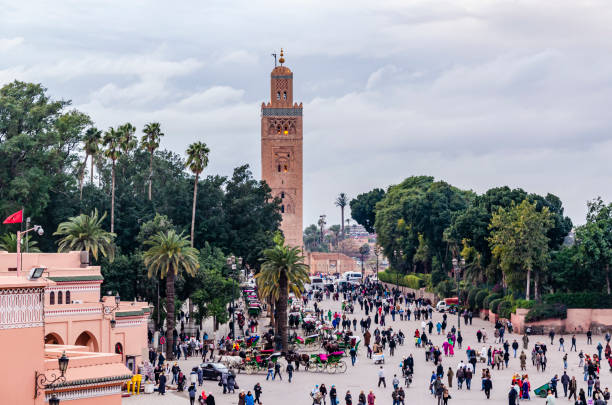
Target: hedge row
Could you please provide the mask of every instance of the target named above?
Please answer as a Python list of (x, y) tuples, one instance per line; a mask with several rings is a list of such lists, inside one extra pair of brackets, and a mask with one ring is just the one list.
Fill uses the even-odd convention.
[(544, 295), (542, 299), (543, 302), (549, 304), (560, 303), (564, 304), (567, 308), (612, 308), (612, 295), (601, 293), (579, 292), (581, 293), (557, 293)]
[(420, 275), (412, 274), (404, 275), (386, 271), (382, 271), (378, 273), (378, 277), (380, 281), (385, 282), (392, 284), (400, 284), (398, 285), (414, 289), (418, 289), (426, 286), (427, 282), (426, 277), (422, 277), (425, 275)]
[(542, 320), (547, 319), (557, 318), (564, 319), (567, 317), (567, 306), (563, 304), (559, 303), (536, 303), (529, 311), (525, 317), (525, 322), (533, 322)]

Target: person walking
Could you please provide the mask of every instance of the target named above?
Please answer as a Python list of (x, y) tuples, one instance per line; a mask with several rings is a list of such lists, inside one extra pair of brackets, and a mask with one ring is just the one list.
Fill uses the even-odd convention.
[(288, 362), (288, 364), (286, 368), (286, 371), (288, 375), (288, 382), (290, 383), (292, 382), (292, 378), (294, 370), (294, 367), (291, 362)]
[(349, 352), (351, 360), (352, 366), (355, 366), (356, 358), (357, 356), (357, 352), (354, 346), (352, 348), (351, 346), (350, 352)]
[(454, 373), (452, 367), (449, 367), (447, 373), (448, 383), (448, 387), (451, 388), (452, 388), (452, 383), (454, 375)]
[(367, 404), (370, 405), (374, 405), (376, 397), (372, 390), (371, 389), (367, 397)]
[(261, 397), (262, 392), (262, 388), (259, 382), (254, 386), (254, 391), (255, 397), (254, 402), (255, 402), (261, 405), (260, 397)]
[(252, 391), (248, 391), (245, 397), (245, 405), (254, 405), (255, 401), (255, 400), (251, 392)]
[(564, 393), (564, 397), (567, 397), (568, 393), (568, 389), (570, 381), (570, 378), (565, 371), (564, 372), (560, 380), (563, 387)]
[(576, 346), (576, 335), (572, 335), (571, 342), (570, 352), (573, 348), (574, 351), (577, 351)]
[(282, 382), (281, 367), (281, 366), (279, 362), (277, 361), (274, 365), (274, 372), (272, 380), (274, 381), (276, 377), (277, 375)]
[(517, 391), (515, 388), (514, 383), (510, 388), (510, 390), (508, 394), (508, 404), (511, 405), (517, 405), (517, 401), (518, 395)]
[(190, 402), (190, 405), (194, 405), (195, 401), (196, 392), (196, 388), (195, 384), (192, 384), (188, 389), (189, 398)]
[(490, 400), (490, 394), (491, 390), (493, 387), (491, 379), (487, 376), (484, 380), (483, 382), (483, 386), (485, 394), (488, 400), (489, 398)]
[(274, 376), (274, 363), (270, 360), (267, 365), (267, 373), (266, 380), (269, 380), (269, 378)]
[(512, 348), (514, 353), (514, 358), (518, 357), (517, 356), (517, 351), (519, 347), (519, 345), (515, 338), (512, 344)]
[(345, 405), (352, 405), (352, 397), (350, 391), (347, 391), (345, 397)]
[(569, 395), (568, 400), (571, 400), (572, 396), (574, 397), (574, 400), (577, 400), (576, 395), (577, 386), (577, 382), (575, 376), (572, 376), (572, 377), (569, 383)]
[(553, 395), (551, 390), (549, 390), (546, 399), (546, 405), (555, 405), (555, 398)]
[(337, 390), (335, 386), (336, 385), (332, 385), (329, 392), (330, 400), (330, 405), (338, 405), (337, 400)]
[(562, 335), (559, 339), (559, 347), (558, 351), (564, 350), (562, 351), (565, 352), (564, 343), (565, 341)]
[(380, 366), (380, 368), (378, 372), (378, 387), (380, 387), (381, 383), (383, 384), (384, 388), (386, 388), (386, 384), (384, 370), (382, 366)]

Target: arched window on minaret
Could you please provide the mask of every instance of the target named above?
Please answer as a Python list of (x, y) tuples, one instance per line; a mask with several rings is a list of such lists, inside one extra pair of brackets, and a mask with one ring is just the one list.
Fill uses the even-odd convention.
[(283, 192), (281, 192), (281, 199), (284, 199), (285, 197), (285, 193)]
[(278, 164), (277, 169), (278, 172), (281, 172), (281, 166), (282, 165)]
[(281, 213), (285, 213), (285, 206), (283, 205), (281, 205)]
[(287, 100), (287, 93), (285, 90), (283, 93), (283, 99), (286, 100)]
[(281, 96), (281, 94), (279, 90), (277, 93), (277, 100), (280, 100)]

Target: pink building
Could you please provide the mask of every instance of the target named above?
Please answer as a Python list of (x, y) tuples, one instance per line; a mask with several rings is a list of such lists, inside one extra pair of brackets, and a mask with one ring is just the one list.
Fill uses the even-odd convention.
[[(0, 370), (0, 391), (3, 404), (29, 404), (42, 405), (53, 396), (70, 405), (121, 405), (121, 386), (132, 377), (131, 371), (124, 365), (122, 355), (109, 353), (92, 353), (87, 346), (45, 345), (45, 290), (55, 282), (43, 279), (29, 280), (25, 277), (5, 275), (0, 278), (0, 345), (5, 366)], [(62, 379), (51, 385), (48, 384), (57, 376), (61, 376), (58, 360), (64, 352), (70, 361)]]
[[(22, 381), (34, 382), (34, 371), (44, 372), (58, 367), (57, 359), (64, 350), (72, 361), (66, 375), (68, 382), (55, 393), (64, 401), (69, 399), (71, 404), (82, 403), (120, 403), (120, 392), (121, 386), (138, 364), (147, 357), (147, 323), (150, 311), (147, 303), (122, 301), (117, 305), (114, 295), (101, 297), (100, 286), (103, 280), (99, 266), (90, 266), (87, 255), (80, 252), (60, 253), (23, 253), (22, 258), (22, 277), (16, 277), (16, 253), (0, 252), (0, 344), (6, 364), (14, 365), (3, 369), (11, 375), (0, 376), (0, 392), (22, 395), (31, 399), (25, 401), (10, 400), (5, 403), (40, 403), (32, 400), (34, 396), (27, 386), (27, 395), (22, 392)], [(27, 276), (33, 268), (44, 268), (43, 277), (29, 281)], [(109, 401), (109, 397), (118, 397), (118, 402)], [(92, 401), (98, 397), (100, 402)]]

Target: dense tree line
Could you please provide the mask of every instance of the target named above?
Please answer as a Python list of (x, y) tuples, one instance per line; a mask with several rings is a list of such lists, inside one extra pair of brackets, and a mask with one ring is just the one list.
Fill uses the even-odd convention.
[(378, 242), (394, 270), (406, 274), (430, 274), (431, 288), (450, 293), (455, 289), (453, 258), (457, 259), (462, 285), (488, 285), (490, 289), (501, 290), (523, 297), (538, 298), (544, 293), (591, 291), (610, 293), (610, 266), (612, 262), (612, 205), (596, 199), (588, 203), (588, 212), (585, 224), (576, 228), (574, 237), (568, 237), (573, 227), (571, 220), (565, 216), (562, 201), (553, 194), (541, 195), (529, 193), (519, 188), (497, 187), (480, 194), (458, 188), (428, 176), (414, 176), (385, 190), (377, 189), (359, 195), (350, 202), (352, 216), (355, 221), (377, 233)]
[[(42, 85), (16, 81), (0, 88), (0, 214), (6, 216), (22, 208), (33, 224), (40, 224), (47, 230), (43, 236), (32, 236), (29, 245), (44, 252), (57, 251), (59, 242), (71, 234), (70, 224), (66, 224), (62, 232), (58, 228), (59, 223), (81, 221), (80, 227), (91, 223), (95, 211), (100, 214), (95, 219), (112, 240), (113, 256), (93, 258), (95, 263), (101, 264), (105, 279), (103, 291), (118, 291), (125, 300), (140, 297), (154, 302), (157, 298), (158, 276), (146, 277), (150, 266), (145, 265), (146, 242), (160, 232), (184, 234), (198, 253), (199, 266), (194, 275), (178, 273), (176, 281), (178, 299), (183, 299), (197, 291), (196, 300), (204, 312), (222, 317), (229, 297), (212, 296), (208, 283), (228, 280), (224, 257), (231, 254), (244, 258), (244, 265), (252, 269), (258, 269), (265, 249), (275, 246), (273, 239), (281, 220), (279, 202), (273, 199), (266, 183), (254, 179), (248, 165), (237, 167), (230, 177), (204, 173), (208, 162), (208, 149), (202, 141), (190, 146), (186, 159), (176, 153), (159, 149), (163, 126), (158, 123), (150, 123), (143, 128), (140, 143), (137, 136), (138, 130), (128, 122), (102, 132), (95, 127), (93, 120), (85, 114), (70, 108), (70, 101), (53, 100)], [(10, 250), (15, 243), (10, 240), (19, 225), (0, 225), (3, 246)], [(220, 283), (219, 291), (227, 291), (226, 283)], [(162, 282), (160, 290), (163, 299), (166, 291)], [(70, 248), (70, 236), (63, 247)]]

